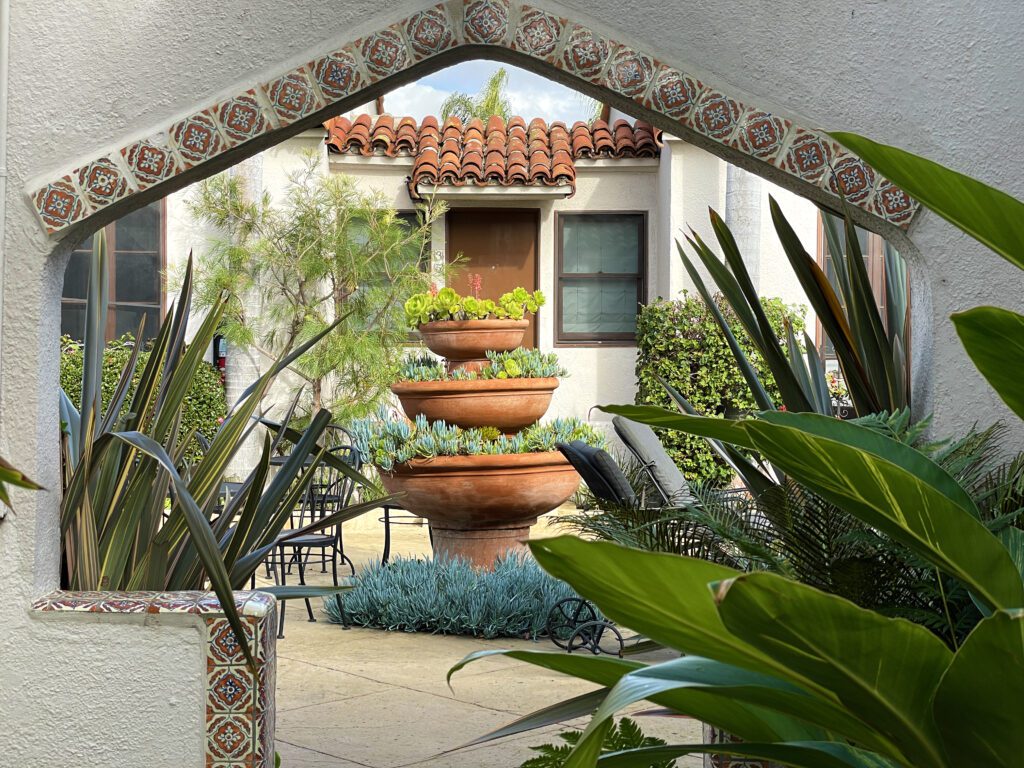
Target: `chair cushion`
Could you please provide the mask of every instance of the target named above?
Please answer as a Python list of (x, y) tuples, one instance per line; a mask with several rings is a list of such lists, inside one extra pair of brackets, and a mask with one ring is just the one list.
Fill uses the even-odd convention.
[(695, 501), (689, 485), (681, 471), (668, 454), (654, 430), (648, 425), (633, 421), (621, 416), (615, 416), (612, 421), (615, 431), (626, 446), (638, 459), (641, 463), (648, 467), (653, 479), (664, 496), (672, 503), (687, 503)]
[(574, 441), (570, 444), (560, 443), (556, 446), (574, 467), (597, 498), (607, 502), (619, 504), (633, 504), (636, 500), (636, 496), (628, 480), (612, 457), (604, 450), (591, 446), (582, 441)]

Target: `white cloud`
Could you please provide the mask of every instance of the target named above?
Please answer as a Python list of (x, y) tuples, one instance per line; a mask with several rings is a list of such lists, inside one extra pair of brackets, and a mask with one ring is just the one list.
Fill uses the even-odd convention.
[(487, 61), (470, 61), (441, 70), (418, 81), (399, 88), (385, 95), (385, 108), (391, 114), (397, 116), (410, 115), (419, 120), (428, 115), (439, 115), (442, 102), (455, 90), (475, 94), (499, 66), (504, 66), (509, 76), (507, 92), (513, 113), (529, 120), (538, 116), (549, 122), (560, 120), (570, 125), (577, 120), (588, 120), (592, 109), (580, 93), (553, 81), (519, 68)]
[(384, 99), (386, 111), (395, 116), (411, 116), (418, 121), (422, 120), (426, 115), (438, 115), (442, 104), (449, 94), (421, 81), (417, 81), (401, 87), (387, 94)]

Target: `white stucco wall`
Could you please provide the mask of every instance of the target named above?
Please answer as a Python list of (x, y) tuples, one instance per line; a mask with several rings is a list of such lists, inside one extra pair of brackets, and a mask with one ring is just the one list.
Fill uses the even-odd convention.
[(0, 764), (7, 766), (72, 766), (84, 768), (135, 768), (140, 765), (166, 768), (204, 765), (206, 657), (205, 652), (205, 625), (199, 616), (167, 617), (142, 624), (140, 618), (124, 616), (37, 614), (1, 612), (5, 627), (0, 643)]
[[(428, 3), (315, 0), (225, 0), (205, 6), (164, 0), (134, 5), (117, 0), (12, 0), (6, 215), (0, 239), (3, 262), (3, 331), (0, 352), (0, 455), (13, 459), (50, 491), (13, 494), (18, 513), (0, 522), (0, 622), (7, 642), (0, 660), (4, 683), (16, 671), (34, 684), (2, 699), (0, 744), (8, 755), (16, 742), (22, 751), (18, 764), (52, 764), (43, 711), (48, 706), (59, 716), (66, 749), (91, 753), (96, 765), (167, 765), (175, 735), (195, 726), (180, 708), (155, 717), (150, 739), (134, 741), (130, 757), (117, 739), (92, 746), (87, 733), (94, 720), (75, 704), (87, 696), (103, 702), (122, 696), (125, 681), (72, 666), (80, 646), (69, 642), (67, 633), (43, 631), (25, 615), (30, 598), (56, 585), (59, 559), (56, 383), (61, 279), (70, 243), (57, 247), (44, 236), (24, 194), (55, 173), (242, 90), (399, 18)], [(1020, 46), (1020, 0), (963, 3), (956, 0), (893, 0), (883, 3), (825, 0), (811, 10), (796, 1), (623, 5), (619, 0), (535, 0), (534, 4), (589, 25), (612, 38), (634, 44), (734, 96), (811, 125), (856, 130), (946, 163), (1020, 197), (1024, 196), (1024, 162), (1016, 151), (1024, 101), (1024, 47)], [(935, 411), (935, 426), (943, 432), (1007, 416), (1007, 412), (970, 365), (947, 318), (950, 312), (983, 303), (1021, 308), (1021, 274), (931, 214), (923, 212), (901, 249), (913, 257), (915, 398), (919, 409)], [(158, 641), (151, 649), (140, 643), (118, 657), (127, 664), (146, 659), (149, 688), (157, 697), (187, 684), (172, 644)], [(108, 658), (115, 642), (91, 642)], [(199, 765), (186, 757), (175, 765)]]

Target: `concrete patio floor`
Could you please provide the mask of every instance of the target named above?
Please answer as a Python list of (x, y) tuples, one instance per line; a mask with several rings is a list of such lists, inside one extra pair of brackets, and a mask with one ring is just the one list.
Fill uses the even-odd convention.
[[(346, 630), (330, 622), (315, 603), (317, 623), (309, 623), (301, 601), (289, 605), (284, 639), (278, 641), (276, 745), (284, 768), (402, 768), (409, 765), (427, 768), (515, 768), (534, 754), (528, 747), (556, 740), (556, 734), (567, 726), (555, 726), (493, 743), (447, 752), (526, 713), (592, 689), (593, 685), (502, 657), (480, 660), (455, 676), (451, 690), (444, 681), (449, 668), (469, 653), (481, 649), (515, 648), (556, 651), (551, 643), (390, 632), (358, 628)], [(380, 558), (383, 531), (365, 520), (345, 531), (345, 549), (358, 566)], [(685, 718), (639, 717), (644, 732), (674, 743), (699, 741), (700, 724)], [(393, 526), (392, 556), (416, 556), (430, 553), (426, 526)], [(551, 535), (555, 530), (542, 521), (533, 536)], [(680, 767), (700, 766), (700, 758), (690, 757), (678, 762)], [(312, 583), (325, 583), (326, 575), (310, 574)], [(586, 725), (585, 718), (567, 725), (579, 728)]]

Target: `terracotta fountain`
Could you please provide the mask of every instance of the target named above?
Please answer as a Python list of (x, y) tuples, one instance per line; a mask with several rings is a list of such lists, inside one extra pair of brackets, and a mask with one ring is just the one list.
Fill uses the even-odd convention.
[[(431, 526), (435, 556), (459, 556), (481, 567), (492, 568), (495, 558), (512, 549), (521, 548), (538, 516), (558, 507), (575, 493), (581, 478), (558, 451), (497, 455), (443, 456), (430, 459), (414, 459), (381, 474), (381, 482), (389, 493), (403, 493), (402, 503), (411, 513), (426, 518)], [(410, 420), (422, 413), (429, 422), (441, 419), (456, 427), (494, 427), (507, 434), (518, 433), (544, 416), (558, 382), (558, 378), (510, 378), (408, 382), (398, 382), (392, 387)], [(470, 361), (476, 365), (487, 364), (486, 351), (510, 351), (520, 344), (526, 324), (522, 323), (516, 334), (505, 328), (487, 329), (487, 323), (506, 324), (510, 321), (476, 319), (468, 330), (465, 321), (434, 322), (420, 332), (430, 350), (446, 358), (449, 370)], [(487, 346), (481, 346), (479, 339), (485, 337)]]

